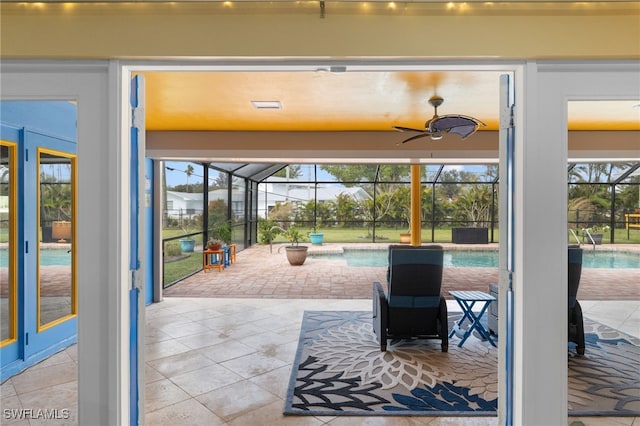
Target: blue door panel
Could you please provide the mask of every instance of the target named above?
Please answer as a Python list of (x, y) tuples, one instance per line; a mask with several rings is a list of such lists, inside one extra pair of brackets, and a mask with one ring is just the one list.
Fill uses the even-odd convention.
[(67, 101), (4, 101), (0, 102), (0, 119), (5, 124), (19, 128), (25, 128), (40, 133), (63, 139), (75, 141), (77, 138), (77, 131), (76, 127), (77, 119), (77, 107), (75, 103)]
[(77, 109), (75, 104), (65, 101), (1, 101), (0, 106), (0, 138), (17, 144), (17, 233), (16, 237), (17, 255), (16, 275), (17, 283), (16, 307), (17, 313), (17, 341), (0, 349), (1, 368), (0, 377), (4, 380), (76, 342), (77, 338), (77, 318), (73, 317), (38, 332), (37, 314), (38, 310), (37, 299), (37, 254), (39, 234), (39, 225), (37, 221), (37, 178), (39, 174), (37, 152), (38, 147), (73, 154), (77, 153), (76, 133)]
[[(140, 215), (146, 213), (140, 205), (140, 178), (144, 178), (144, 163), (140, 157), (140, 140), (139, 129), (131, 122), (130, 131), (130, 187), (129, 191), (130, 207), (129, 217), (130, 221), (130, 236), (129, 265), (131, 280), (129, 304), (130, 314), (130, 341), (129, 356), (130, 360), (129, 423), (134, 425), (139, 423), (139, 395), (138, 346), (139, 310), (138, 305), (140, 301), (140, 288), (136, 287), (135, 275), (145, 271), (140, 271), (140, 229), (139, 225)], [(130, 105), (134, 109), (140, 106), (139, 91), (142, 84), (142, 76), (135, 76), (131, 82), (131, 92)]]
[(154, 298), (153, 277), (154, 264), (153, 249), (153, 234), (154, 230), (153, 211), (154, 202), (153, 195), (153, 185), (154, 181), (153, 170), (153, 159), (145, 158), (145, 177), (146, 181), (145, 188), (145, 198), (147, 201), (145, 207), (145, 226), (146, 230), (145, 239), (146, 243), (145, 245), (147, 249), (145, 254), (145, 304), (148, 305), (152, 303)]
[(0, 126), (0, 139), (12, 142), (18, 143), (22, 141), (22, 129), (10, 126), (3, 123)]
[(37, 300), (37, 273), (38, 267), (36, 250), (39, 237), (39, 228), (37, 224), (37, 202), (36, 198), (39, 172), (37, 165), (37, 148), (44, 148), (72, 154), (76, 153), (78, 147), (75, 143), (28, 130), (24, 134), (24, 190), (23, 194), (33, 194), (33, 196), (24, 197), (24, 226), (20, 227), (24, 229), (24, 320), (25, 328), (24, 355), (26, 360), (37, 354), (46, 353), (48, 348), (54, 346), (61, 341), (75, 342), (77, 338), (77, 317), (69, 319), (48, 329), (38, 332), (37, 315), (38, 311)]
[[(130, 334), (130, 358), (129, 362), (130, 374), (130, 419), (129, 424), (134, 425), (138, 424), (138, 407), (139, 393), (137, 383), (139, 373), (138, 370), (138, 337), (137, 328), (131, 327)], [(138, 313), (139, 289), (134, 289), (130, 291), (130, 324), (137, 324), (139, 312)]]

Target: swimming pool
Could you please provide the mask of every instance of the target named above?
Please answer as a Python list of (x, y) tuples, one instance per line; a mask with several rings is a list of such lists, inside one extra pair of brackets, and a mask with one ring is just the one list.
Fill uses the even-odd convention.
[[(71, 264), (71, 253), (66, 249), (40, 249), (40, 264), (43, 266), (67, 266)], [(8, 267), (8, 255), (6, 249), (0, 249), (0, 267)]]
[[(640, 254), (611, 251), (603, 251), (589, 252), (585, 250), (583, 256), (583, 268), (613, 268), (617, 269), (640, 268)], [(447, 250), (444, 255), (444, 267), (475, 267), (498, 268), (498, 252), (489, 250)], [(345, 260), (349, 266), (360, 267), (387, 267), (387, 250), (353, 250), (345, 249), (343, 254), (310, 254), (311, 258), (322, 259), (338, 259)]]

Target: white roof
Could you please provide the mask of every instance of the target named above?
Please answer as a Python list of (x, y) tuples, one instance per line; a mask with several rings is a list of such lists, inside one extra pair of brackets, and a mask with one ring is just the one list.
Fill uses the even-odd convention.
[[(317, 200), (321, 202), (323, 201), (336, 200), (339, 195), (342, 194), (348, 195), (358, 201), (372, 198), (366, 191), (359, 187), (354, 187), (318, 186), (317, 191)], [(287, 193), (269, 194), (268, 199), (275, 202), (279, 201), (283, 202), (287, 200), (302, 202), (306, 202), (314, 198), (315, 192), (312, 184), (305, 188), (301, 188), (298, 185), (291, 187)]]

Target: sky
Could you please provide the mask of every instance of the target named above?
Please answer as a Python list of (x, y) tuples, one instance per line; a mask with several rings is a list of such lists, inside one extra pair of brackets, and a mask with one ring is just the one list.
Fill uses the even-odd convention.
[[(189, 179), (189, 184), (194, 184), (203, 183), (202, 166), (196, 163), (166, 161), (165, 166), (167, 167), (166, 172), (167, 186), (172, 187), (178, 185), (187, 183), (185, 171), (189, 163), (193, 166), (194, 172)], [(481, 172), (485, 170), (485, 165), (449, 165), (446, 167), (450, 169), (465, 170), (471, 172)], [(306, 181), (313, 180), (308, 177), (313, 175), (313, 164), (301, 164), (301, 171), (302, 175), (299, 180)], [(334, 181), (335, 179), (332, 175), (318, 168), (318, 181)], [(434, 169), (435, 166), (430, 166), (430, 169)]]
[[(186, 175), (185, 171), (188, 164), (192, 164), (195, 171), (189, 178), (189, 183), (191, 184), (202, 183), (203, 179), (201, 171), (202, 170), (201, 166), (196, 163), (166, 161), (165, 163), (166, 171), (167, 186), (171, 187), (182, 184), (186, 184)], [(313, 172), (313, 165), (302, 165), (301, 172), (302, 170), (302, 175), (301, 180), (309, 180), (308, 175)], [(318, 169), (318, 180), (326, 180), (330, 181), (335, 179), (328, 173), (322, 170)]]

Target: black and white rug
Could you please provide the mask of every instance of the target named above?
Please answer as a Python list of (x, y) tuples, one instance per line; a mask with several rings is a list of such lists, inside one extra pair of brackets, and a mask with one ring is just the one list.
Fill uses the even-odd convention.
[[(366, 415), (497, 416), (497, 349), (488, 343), (472, 336), (458, 349), (456, 337), (450, 341), (449, 352), (443, 353), (437, 340), (408, 341), (400, 340), (392, 342), (386, 352), (381, 352), (372, 328), (371, 311), (307, 311), (304, 316), (298, 350), (292, 371), (284, 412), (290, 415)], [(569, 355), (569, 415), (578, 416), (601, 415), (614, 416), (640, 416), (640, 340), (624, 334), (598, 323), (585, 319), (586, 355), (581, 357)], [(460, 314), (454, 313), (449, 318), (451, 325)]]

